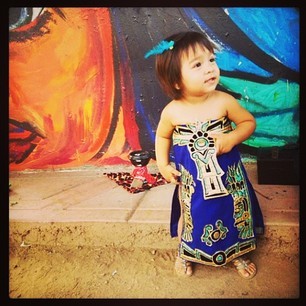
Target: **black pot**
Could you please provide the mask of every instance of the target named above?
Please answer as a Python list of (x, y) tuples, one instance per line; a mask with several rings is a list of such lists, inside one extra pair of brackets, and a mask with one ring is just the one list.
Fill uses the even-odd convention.
[(133, 151), (129, 153), (129, 159), (133, 165), (137, 167), (146, 166), (149, 162), (151, 158), (151, 154), (147, 151), (143, 150), (136, 150), (138, 151)]

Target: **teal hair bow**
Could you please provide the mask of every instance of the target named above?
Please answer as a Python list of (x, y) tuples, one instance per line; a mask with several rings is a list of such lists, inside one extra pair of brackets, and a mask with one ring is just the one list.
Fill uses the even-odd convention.
[(173, 49), (174, 45), (174, 41), (166, 41), (164, 40), (159, 43), (159, 44), (154, 47), (149, 51), (146, 53), (144, 57), (147, 59), (149, 56), (157, 54), (162, 54), (164, 51)]

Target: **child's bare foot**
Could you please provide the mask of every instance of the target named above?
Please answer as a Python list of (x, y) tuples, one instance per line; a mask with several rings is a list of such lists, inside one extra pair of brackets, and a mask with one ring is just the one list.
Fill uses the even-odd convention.
[(238, 274), (242, 277), (246, 279), (250, 279), (254, 277), (255, 276), (257, 271), (256, 269), (256, 265), (250, 261), (251, 260), (244, 258), (240, 257), (238, 258), (233, 260), (234, 267), (238, 270)]
[(193, 273), (192, 267), (192, 263), (191, 262), (181, 258), (182, 257), (177, 256), (175, 263), (175, 270), (178, 275), (183, 276), (191, 276)]

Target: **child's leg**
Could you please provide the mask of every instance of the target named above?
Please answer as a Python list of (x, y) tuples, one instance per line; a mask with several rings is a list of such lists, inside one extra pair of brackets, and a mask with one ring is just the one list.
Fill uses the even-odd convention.
[(181, 237), (183, 229), (183, 206), (181, 198), (181, 194), (182, 190), (181, 186), (179, 186), (178, 191), (178, 195), (180, 206), (180, 216), (178, 222), (178, 233), (177, 231), (178, 237), (178, 241), (180, 245), (181, 242)]
[(181, 209), (181, 213), (178, 223), (178, 241), (180, 245), (181, 240), (182, 226), (182, 211)]

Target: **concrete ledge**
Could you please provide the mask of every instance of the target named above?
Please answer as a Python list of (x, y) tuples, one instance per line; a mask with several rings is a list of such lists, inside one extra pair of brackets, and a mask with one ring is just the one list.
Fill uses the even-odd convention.
[[(69, 222), (68, 228), (83, 227), (88, 231), (100, 228), (103, 232), (103, 226), (105, 226), (111, 237), (113, 232), (108, 230), (111, 223), (115, 234), (120, 236), (121, 231), (125, 232), (132, 228), (137, 229), (144, 224), (153, 228), (162, 229), (168, 229), (169, 225), (172, 195), (175, 186), (171, 184), (162, 185), (137, 194), (131, 194), (102, 174), (107, 172), (105, 168), (94, 168), (92, 169), (81, 169), (73, 171), (39, 171), (10, 173), (11, 190), (9, 196), (9, 225), (19, 229), (24, 223), (30, 231), (35, 231), (30, 223), (39, 224), (41, 230), (47, 228), (52, 229), (52, 224), (56, 224), (56, 229), (63, 229)], [(263, 212), (265, 225), (269, 228), (277, 227), (291, 229), (296, 233), (299, 229), (299, 186), (265, 185), (257, 185), (257, 164), (245, 164), (250, 180), (253, 185)], [(131, 171), (133, 167), (123, 167), (117, 169), (113, 167), (106, 169), (110, 172)], [(101, 234), (96, 233), (103, 241), (110, 238)], [(150, 172), (154, 173), (157, 169), (152, 168)]]

